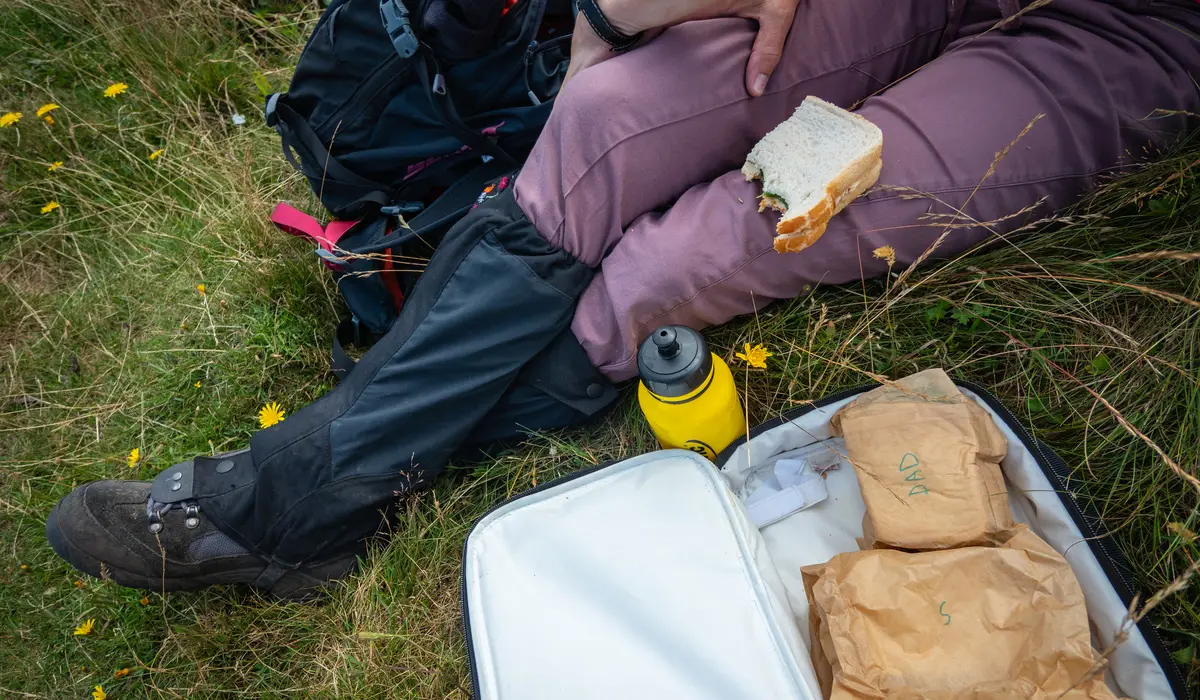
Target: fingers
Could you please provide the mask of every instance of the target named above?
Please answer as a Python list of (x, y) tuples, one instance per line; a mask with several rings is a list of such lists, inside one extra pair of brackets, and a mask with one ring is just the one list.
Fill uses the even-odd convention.
[(792, 26), (798, 4), (798, 0), (771, 0), (764, 3), (761, 11), (756, 18), (759, 23), (759, 28), (747, 66), (746, 77), (746, 87), (752, 96), (760, 96), (764, 93), (769, 79), (780, 61), (786, 40)]

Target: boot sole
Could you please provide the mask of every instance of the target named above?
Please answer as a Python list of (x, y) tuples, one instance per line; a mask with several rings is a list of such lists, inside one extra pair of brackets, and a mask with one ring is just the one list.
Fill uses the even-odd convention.
[(281, 599), (299, 601), (323, 597), (336, 582), (352, 572), (357, 561), (357, 555), (349, 555), (315, 565), (309, 568), (313, 573), (297, 570), (287, 572), (270, 588), (254, 586), (253, 582), (265, 570), (264, 566), (224, 570), (220, 574), (179, 577), (152, 577), (103, 562), (73, 545), (63, 532), (58, 522), (57, 504), (47, 518), (45, 533), (51, 548), (62, 558), (82, 572), (99, 579), (107, 578), (121, 586), (165, 593), (201, 590), (216, 585), (247, 585)]

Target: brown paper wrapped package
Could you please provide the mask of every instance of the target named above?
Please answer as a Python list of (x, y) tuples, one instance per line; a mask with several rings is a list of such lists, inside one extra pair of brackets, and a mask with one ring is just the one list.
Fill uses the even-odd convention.
[(1115, 697), (1103, 683), (1103, 673), (1072, 688), (1090, 673), (1097, 656), (1090, 645), (1089, 628), (1082, 590), (1065, 559), (1022, 524), (997, 540), (998, 546), (915, 553), (883, 549), (839, 554), (825, 564), (803, 568), (809, 601), (812, 656), (825, 697), (834, 700), (894, 699), (961, 700), (1037, 699), (1108, 700)]
[(864, 547), (885, 546), (916, 550), (939, 549), (988, 543), (1013, 524), (1000, 464), (1006, 452), (1006, 441), (984, 409), (963, 395), (941, 369), (924, 371), (865, 394), (833, 416), (832, 429), (845, 437), (846, 449), (860, 485), (867, 513), (864, 523)]

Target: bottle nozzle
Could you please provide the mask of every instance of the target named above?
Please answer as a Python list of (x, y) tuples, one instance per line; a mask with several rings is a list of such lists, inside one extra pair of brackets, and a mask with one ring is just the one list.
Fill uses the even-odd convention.
[(677, 339), (676, 331), (673, 328), (667, 327), (659, 330), (652, 335), (653, 342), (657, 348), (659, 355), (664, 358), (671, 358), (677, 355), (680, 350), (680, 345)]

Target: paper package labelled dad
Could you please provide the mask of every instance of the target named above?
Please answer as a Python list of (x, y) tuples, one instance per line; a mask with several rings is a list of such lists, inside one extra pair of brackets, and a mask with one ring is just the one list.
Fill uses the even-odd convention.
[(962, 394), (942, 369), (921, 372), (866, 393), (836, 414), (832, 420), (833, 429), (844, 436), (848, 457), (853, 464), (866, 507), (863, 547), (884, 546), (916, 550), (939, 549), (988, 543), (1013, 524), (1000, 464), (1007, 450), (1006, 439), (983, 408)]
[(957, 700), (1042, 699), (1109, 700), (1115, 697), (1104, 684), (1102, 671), (1083, 683), (1099, 657), (1090, 646), (1089, 627), (1082, 591), (1067, 561), (1022, 524), (1002, 536), (997, 547), (975, 547), (916, 553), (880, 549), (840, 554), (824, 564), (802, 569), (809, 601), (812, 655), (824, 696), (833, 700), (895, 699)]

